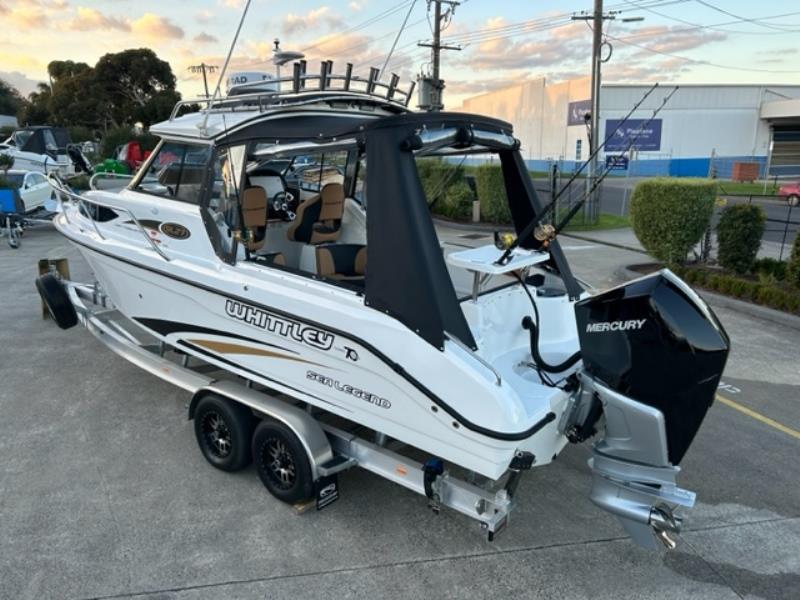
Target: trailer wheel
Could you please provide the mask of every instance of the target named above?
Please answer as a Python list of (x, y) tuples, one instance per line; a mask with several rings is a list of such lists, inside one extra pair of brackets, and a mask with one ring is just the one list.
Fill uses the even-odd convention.
[(252, 458), (250, 451), (250, 442), (254, 425), (254, 418), (249, 409), (240, 404), (222, 397), (208, 394), (197, 403), (194, 414), (194, 428), (197, 441), (203, 455), (210, 464), (219, 469), (230, 472), (240, 470), (249, 464)]
[(262, 421), (257, 427), (253, 438), (252, 451), (258, 475), (264, 485), (272, 495), (283, 502), (294, 503), (305, 501), (313, 497), (313, 486), (311, 466), (306, 450), (296, 435), (284, 424), (273, 421)]
[(64, 286), (55, 275), (51, 273), (47, 273), (36, 279), (35, 284), (38, 291), (51, 317), (61, 329), (68, 329), (74, 326), (78, 323), (78, 319), (77, 314), (73, 305)]
[(799, 203), (800, 205), (800, 196), (796, 195), (790, 195), (787, 199), (789, 206), (794, 207), (798, 206)]

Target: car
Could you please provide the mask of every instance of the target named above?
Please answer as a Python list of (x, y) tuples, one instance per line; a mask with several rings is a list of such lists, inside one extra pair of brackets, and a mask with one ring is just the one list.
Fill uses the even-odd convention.
[(29, 214), (40, 209), (45, 208), (48, 201), (52, 198), (53, 192), (47, 179), (43, 173), (36, 171), (14, 170), (9, 170), (5, 176), (10, 186), (17, 189), (23, 204), (25, 214)]
[(800, 182), (785, 183), (779, 187), (777, 195), (781, 198), (784, 198), (790, 206), (794, 207), (800, 204)]

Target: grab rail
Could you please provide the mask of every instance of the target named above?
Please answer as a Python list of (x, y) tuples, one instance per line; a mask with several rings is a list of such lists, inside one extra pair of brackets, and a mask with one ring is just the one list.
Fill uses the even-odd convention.
[(500, 376), (493, 366), (477, 354), (477, 353), (455, 336), (447, 332), (443, 332), (447, 339), (466, 352), (493, 373), (496, 379), (495, 383), (498, 387), (502, 385), (502, 380)]
[(63, 195), (71, 199), (79, 204), (85, 215), (89, 218), (93, 225), (95, 231), (100, 238), (105, 241), (107, 239), (100, 231), (95, 220), (86, 205), (87, 202), (93, 205), (107, 208), (111, 210), (127, 214), (154, 251), (167, 262), (171, 260), (147, 233), (145, 229), (141, 224), (138, 219), (129, 209), (96, 199), (88, 199), (66, 188), (61, 181), (56, 175), (51, 173), (47, 177), (49, 183), (59, 196), (59, 206), (62, 212), (69, 223), (69, 218), (67, 214), (63, 209)]
[[(302, 72), (291, 76), (272, 79), (264, 81), (256, 81), (234, 86), (233, 90), (243, 90), (265, 85), (276, 85), (280, 88), (282, 83), (292, 83), (287, 89), (269, 90), (235, 94), (216, 98), (199, 98), (183, 100), (176, 103), (168, 120), (173, 122), (182, 108), (198, 105), (204, 110), (210, 111), (216, 108), (256, 101), (260, 111), (264, 110), (263, 100), (268, 104), (294, 97), (299, 99), (309, 94), (339, 96), (343, 99), (360, 96), (381, 101), (386, 104), (398, 107), (407, 108), (412, 98), (416, 82), (412, 82), (408, 90), (399, 89), (398, 84), (399, 77), (393, 74), (392, 79), (389, 83), (378, 81), (379, 73), (378, 69), (372, 69), (368, 78), (352, 75), (352, 66), (348, 65), (348, 70), (345, 75), (333, 75), (329, 67), (319, 74), (306, 73), (304, 64)], [(332, 82), (341, 82), (341, 86), (332, 86)], [(313, 82), (318, 82), (316, 86), (308, 86)]]

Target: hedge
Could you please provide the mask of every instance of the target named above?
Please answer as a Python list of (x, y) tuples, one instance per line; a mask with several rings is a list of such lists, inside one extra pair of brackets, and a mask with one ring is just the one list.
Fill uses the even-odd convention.
[(750, 273), (754, 265), (764, 231), (766, 216), (764, 211), (759, 205), (730, 205), (723, 210), (717, 228), (718, 252), (718, 261), (721, 266), (740, 274)]
[(786, 278), (788, 282), (796, 288), (800, 288), (800, 235), (795, 237), (792, 250), (786, 269)]
[(682, 263), (691, 249), (700, 241), (711, 220), (716, 193), (716, 182), (709, 180), (662, 178), (655, 178), (638, 183), (632, 195), (630, 216), (634, 232), (648, 253), (662, 261), (672, 266)]
[(417, 164), (418, 173), (428, 202), (431, 206), (432, 213), (459, 220), (467, 220), (471, 217), (474, 194), (465, 179), (465, 170), (460, 164), (430, 159), (418, 159)]
[(793, 313), (800, 313), (800, 292), (787, 286), (783, 286), (745, 279), (738, 276), (724, 273), (716, 273), (703, 269), (675, 267), (675, 270), (687, 283), (723, 294), (780, 310)]
[(477, 193), (480, 204), (481, 220), (493, 223), (506, 224), (511, 222), (511, 214), (509, 209), (501, 166), (494, 164), (487, 163), (479, 166), (475, 169), (475, 173)]

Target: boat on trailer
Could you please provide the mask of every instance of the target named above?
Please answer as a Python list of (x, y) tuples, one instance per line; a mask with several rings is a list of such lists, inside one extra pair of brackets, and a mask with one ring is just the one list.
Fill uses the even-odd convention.
[(197, 113), (181, 114), (189, 102), (178, 103), (170, 119), (150, 129), (162, 140), (127, 188), (115, 193), (97, 190), (78, 195), (50, 177), (64, 204), (54, 226), (82, 252), (97, 280), (87, 285), (47, 275), (36, 284), (57, 323), (66, 329), (80, 321), (113, 350), (148, 371), (193, 393), (189, 409), (201, 451), (212, 466), (234, 472), (252, 461), (269, 493), (286, 502), (326, 505), (338, 497), (337, 472), (361, 466), (425, 496), (430, 508), (450, 507), (477, 520), (490, 539), (506, 526), (525, 472), (550, 464), (567, 444), (592, 441), (592, 501), (618, 517), (634, 541), (647, 547), (670, 546), (695, 495), (676, 486), (679, 465), (713, 400), (729, 349), (729, 339), (714, 313), (688, 285), (666, 270), (598, 294), (590, 294), (573, 274), (558, 241), (532, 232), (509, 253), (493, 244), (470, 248), (439, 240), (418, 170), (420, 161), (437, 159), (449, 164), (465, 155), (490, 156), (501, 166), (505, 195), (517, 235), (544, 213), (509, 124), (486, 116), (457, 113), (414, 113), (407, 108), (413, 90), (400, 90), (397, 75), (382, 83), (375, 68), (367, 77), (334, 74), (330, 61), (312, 76), (301, 61), (275, 89), (211, 99)]

